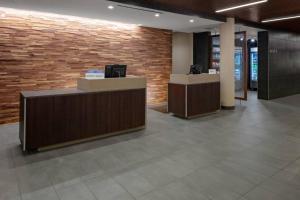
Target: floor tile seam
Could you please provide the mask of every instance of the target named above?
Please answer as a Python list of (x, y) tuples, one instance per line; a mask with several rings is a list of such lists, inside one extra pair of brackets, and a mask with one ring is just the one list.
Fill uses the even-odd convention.
[[(141, 161), (133, 164), (134, 165), (127, 165), (127, 166), (120, 169), (121, 170), (131, 171), (137, 168), (134, 168), (138, 166), (142, 167), (148, 165), (150, 161), (150, 164), (152, 164), (159, 160), (160, 159), (165, 158), (168, 156), (166, 155), (159, 155), (161, 156), (156, 156), (150, 159), (145, 161)], [(114, 176), (114, 172), (115, 174), (114, 170), (110, 171), (111, 170), (104, 170), (104, 169), (100, 167), (108, 178), (113, 178)], [(98, 175), (92, 178), (89, 179), (91, 179), (99, 177), (103, 176), (102, 175)]]
[(95, 200), (99, 200), (92, 190), (90, 188), (86, 183), (85, 181), (82, 181), (82, 184), (86, 185), (85, 186), (91, 194)]
[[(257, 152), (263, 155), (279, 161), (287, 161), (285, 160), (284, 160), (275, 156), (272, 154), (267, 153), (260, 151)], [(273, 142), (271, 142), (272, 144), (270, 145), (281, 145), (277, 143), (277, 144)], [(273, 167), (271, 168), (281, 169), (281, 167)], [(258, 146), (262, 146), (258, 144), (253, 147)], [(253, 148), (252, 146), (251, 148)], [(273, 152), (272, 150), (271, 152)], [(292, 162), (291, 160), (290, 162)], [(299, 157), (300, 159), (300, 156)]]
[[(164, 155), (156, 156), (147, 160), (137, 162), (131, 165), (126, 165), (126, 166), (121, 168), (120, 170), (125, 170), (129, 168), (129, 167), (132, 168), (136, 167), (137, 166), (144, 166), (150, 163), (150, 164), (158, 160), (159, 159), (161, 159), (167, 156), (167, 154), (165, 155), (166, 154), (162, 154)], [(107, 173), (108, 176), (113, 176), (110, 174), (112, 174), (114, 170), (110, 171), (111, 170), (104, 170), (100, 165), (100, 168), (105, 172), (103, 173)], [(99, 165), (98, 161), (96, 159), (97, 165)], [(98, 177), (97, 175), (96, 177)]]
[(281, 171), (284, 171), (287, 167), (291, 166), (291, 165), (299, 160), (300, 160), (300, 156), (299, 156), (294, 160), (293, 160), (288, 163), (283, 167), (282, 167), (280, 171), (278, 171), (278, 173)]
[[(238, 193), (235, 191), (234, 192), (231, 188), (227, 188), (226, 186), (226, 190), (228, 190), (234, 194), (238, 196), (235, 200), (237, 200), (242, 197), (242, 195)], [(214, 198), (202, 193), (201, 193), (202, 195), (208, 198), (208, 200), (215, 200)], [(188, 187), (194, 191), (196, 191), (196, 189), (195, 189), (191, 186), (188, 184), (187, 185)], [(209, 188), (208, 186), (205, 187), (201, 186), (201, 188), (205, 190)], [(221, 182), (215, 182), (216, 184), (220, 185)]]
[[(56, 186), (61, 184), (65, 184), (64, 183), (72, 180), (73, 179), (69, 180), (59, 183), (55, 183), (53, 178), (50, 178), (50, 184), (52, 188), (53, 188), (55, 192), (57, 197), (61, 200), (60, 196), (58, 195), (57, 188)], [(65, 188), (70, 187), (78, 183), (76, 182), (72, 183), (71, 183), (64, 186), (59, 186), (59, 188)], [(79, 177), (74, 179), (79, 179), (80, 183), (81, 182), (81, 178), (82, 176)]]
[(13, 163), (13, 165), (16, 169), (18, 167), (16, 161), (16, 155), (15, 157), (13, 152), (12, 151), (14, 150), (10, 149), (9, 152), (11, 158)]
[(127, 192), (130, 196), (131, 197), (135, 200), (137, 200), (137, 199), (132, 193), (131, 195), (131, 191), (130, 193), (128, 189), (127, 191), (127, 187), (126, 189), (120, 182), (115, 179), (115, 177), (111, 177), (111, 179), (123, 189)]
[[(254, 124), (254, 128), (263, 130), (264, 131), (271, 132), (278, 131), (278, 128), (274, 128), (276, 129), (272, 128), (263, 127), (255, 125)], [(286, 131), (280, 131), (280, 134), (283, 134), (281, 133)]]
[(16, 176), (15, 174), (16, 178), (18, 191), (20, 199), (23, 200), (23, 194), (21, 190), (21, 185), (20, 184), (21, 182), (17, 172), (16, 171)]
[[(139, 197), (140, 198), (145, 196), (157, 190), (162, 190), (163, 192), (163, 189), (162, 188), (167, 186), (171, 184), (181, 180), (181, 178), (179, 178), (175, 177), (175, 179), (165, 184), (163, 184), (159, 186), (156, 187), (150, 191), (147, 192)], [(188, 187), (194, 191), (194, 189), (187, 185)], [(172, 198), (169, 194), (165, 194), (169, 197)], [(203, 196), (207, 197), (207, 196), (201, 193)], [(213, 200), (209, 198), (207, 198), (210, 200)], [(146, 177), (145, 178), (148, 180)]]
[[(274, 171), (271, 175), (267, 175), (263, 174), (257, 170), (253, 169), (254, 168), (250, 168), (246, 166), (246, 167), (252, 171), (254, 171), (256, 173), (267, 176), (268, 177), (272, 176), (275, 172), (276, 173), (282, 169), (278, 167), (274, 167), (266, 164), (262, 164), (266, 167), (268, 167), (273, 169)], [(230, 161), (233, 162), (237, 164), (239, 164), (239, 162), (234, 160)]]
[(285, 171), (283, 170), (294, 162), (300, 159), (300, 155), (296, 160), (292, 161), (291, 161), (284, 167), (282, 167), (282, 168), (275, 172), (271, 175), (266, 178), (257, 185), (254, 188), (243, 195), (242, 196), (241, 198), (245, 197), (246, 195), (260, 186), (262, 186), (262, 188), (265, 190), (270, 191), (263, 187), (262, 185), (267, 181), (271, 179), (282, 171)]
[[(161, 187), (167, 185), (171, 182), (172, 182), (180, 178), (176, 177), (173, 175), (169, 173), (168, 175), (172, 176), (172, 179), (174, 180), (172, 180), (168, 183), (160, 185), (158, 186)], [(148, 182), (152, 184), (150, 179), (147, 177), (142, 175), (144, 174), (142, 173), (137, 170), (137, 174), (141, 176), (147, 180)], [(156, 170), (158, 168), (162, 169), (162, 167), (161, 166), (157, 166)]]
[(17, 186), (19, 195), (21, 200), (23, 200), (21, 189), (21, 188), (19, 180), (17, 180)]
[(295, 141), (300, 144), (300, 136), (296, 136), (292, 134), (289, 133), (293, 132), (292, 133), (296, 130), (292, 131), (287, 131), (285, 132), (287, 136), (292, 137), (294, 139), (299, 140), (299, 141), (299, 142)]
[[(266, 187), (259, 185), (261, 186), (258, 186), (249, 191), (240, 197), (246, 199), (245, 197), (251, 192), (260, 187), (263, 191), (273, 193), (273, 191), (269, 189), (267, 189)], [(283, 199), (287, 198), (282, 194), (276, 194), (276, 196), (279, 196)]]
[(57, 189), (56, 190), (55, 186), (52, 186), (55, 193), (58, 199), (58, 200), (62, 200), (59, 195)]
[[(197, 171), (202, 169), (202, 167), (200, 167), (196, 169), (192, 172), (191, 172), (184, 176), (180, 178), (177, 179), (181, 180), (185, 178), (186, 177), (187, 177), (193, 173)], [(231, 189), (227, 188), (229, 191), (237, 195), (238, 196), (240, 196), (235, 200), (237, 200), (242, 197), (242, 195), (236, 192)], [(210, 200), (214, 200), (214, 199), (202, 193), (201, 194), (206, 197)], [(190, 189), (195, 190), (192, 186), (188, 185), (187, 185)], [(216, 167), (215, 165), (219, 164), (218, 163), (214, 163), (216, 164), (211, 166)], [(216, 182), (218, 185), (222, 183), (220, 182)], [(205, 188), (201, 186), (204, 190)], [(223, 161), (218, 161), (221, 162)]]
[[(248, 166), (242, 166), (246, 168), (247, 168), (248, 171), (261, 175), (265, 176), (262, 180), (257, 183), (252, 182), (248, 180), (246, 180), (246, 179), (231, 173), (229, 173), (233, 176), (240, 178), (248, 183), (249, 183), (254, 186), (258, 185), (266, 179), (267, 179), (271, 176), (267, 176), (261, 173), (259, 173), (256, 171), (252, 169), (247, 167)], [(220, 167), (216, 166), (215, 166), (216, 168), (223, 171)], [(238, 164), (237, 162), (236, 164)], [(225, 171), (224, 173), (226, 173)]]
[[(231, 189), (228, 189), (232, 192), (240, 196), (238, 199), (240, 199), (247, 195), (250, 192), (262, 184), (268, 179), (269, 179), (277, 173), (277, 172), (274, 172), (272, 175), (268, 176), (266, 176), (263, 180), (258, 183), (253, 183), (249, 181), (244, 179), (243, 177), (242, 180), (246, 181), (246, 182), (251, 184), (252, 186), (253, 187), (246, 192), (244, 193), (246, 194), (240, 194), (236, 192)], [(217, 167), (217, 166), (213, 166), (216, 167), (217, 169), (221, 169)], [(248, 169), (252, 171), (254, 170), (247, 168)], [(280, 171), (281, 171), (279, 168), (278, 172)], [(255, 171), (253, 171), (256, 173), (259, 173)], [(236, 176), (235, 174), (234, 176)]]

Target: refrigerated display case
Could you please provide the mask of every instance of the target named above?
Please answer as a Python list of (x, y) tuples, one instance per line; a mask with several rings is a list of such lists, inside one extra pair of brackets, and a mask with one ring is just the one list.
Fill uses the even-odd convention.
[[(235, 53), (234, 57), (235, 61), (235, 67), (234, 71), (235, 81), (235, 97), (236, 99), (247, 100), (247, 84), (248, 76), (247, 78), (248, 72), (247, 73), (248, 68), (247, 55), (246, 32), (236, 32), (235, 35)], [(219, 73), (220, 69), (220, 57), (220, 36), (218, 35), (213, 35), (212, 38), (212, 53), (211, 57), (212, 57), (211, 69), (216, 69)]]
[(220, 67), (220, 40), (219, 36), (212, 36), (212, 64), (211, 68), (214, 69), (216, 69), (219, 73)]
[(258, 48), (256, 47), (254, 47), (250, 49), (250, 89), (255, 90), (257, 90), (258, 71)]

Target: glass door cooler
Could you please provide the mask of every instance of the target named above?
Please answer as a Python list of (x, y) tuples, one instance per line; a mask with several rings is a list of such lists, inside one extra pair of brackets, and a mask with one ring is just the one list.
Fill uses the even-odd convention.
[(254, 47), (250, 48), (250, 89), (253, 90), (257, 90), (258, 70), (258, 49), (257, 47)]

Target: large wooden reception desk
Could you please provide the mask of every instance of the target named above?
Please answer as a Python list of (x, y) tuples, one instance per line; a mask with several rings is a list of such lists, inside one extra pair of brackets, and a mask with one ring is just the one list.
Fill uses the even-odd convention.
[(25, 91), (20, 93), (20, 130), (19, 135), (23, 150), (41, 150), (58, 147), (81, 142), (113, 135), (136, 130), (144, 128), (146, 120), (146, 78), (131, 77), (125, 78), (92, 80), (78, 79), (78, 88), (57, 90), (37, 91)]
[(185, 118), (189, 118), (205, 114), (214, 112), (220, 109), (220, 80), (219, 75), (202, 74), (196, 75), (172, 74), (170, 78), (168, 89), (168, 112), (170, 112), (177, 116)]

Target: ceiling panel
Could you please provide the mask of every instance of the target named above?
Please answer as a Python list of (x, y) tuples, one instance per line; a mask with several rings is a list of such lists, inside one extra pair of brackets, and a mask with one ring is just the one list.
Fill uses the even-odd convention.
[(111, 2), (104, 0), (40, 0), (0, 0), (0, 15), (5, 9), (9, 8), (32, 11), (44, 12), (51, 13), (74, 16), (88, 18), (119, 22), (133, 24), (141, 24), (142, 26), (167, 29), (184, 32), (197, 32), (202, 30), (205, 28), (213, 26), (217, 26), (223, 22), (197, 17), (193, 17), (194, 23), (188, 22), (191, 18), (190, 16), (169, 12), (163, 12), (160, 18), (156, 18), (154, 15), (156, 11), (146, 9), (148, 10), (130, 8), (122, 6), (124, 4), (114, 4), (115, 8), (113, 10), (107, 9)]
[[(221, 9), (252, 2), (256, 1), (258, 0), (112, 0), (114, 1), (158, 9), (169, 10), (169, 11), (193, 15), (196, 15), (213, 18), (220, 19), (223, 17), (235, 17), (239, 19), (254, 23), (260, 23), (263, 19), (300, 14), (300, 0), (270, 0), (266, 3), (261, 4), (253, 6), (232, 11), (225, 12), (221, 15), (215, 13), (215, 10)], [(293, 20), (283, 21), (274, 23), (262, 24), (267, 28), (273, 28), (296, 32), (300, 32), (300, 26), (298, 18)]]

